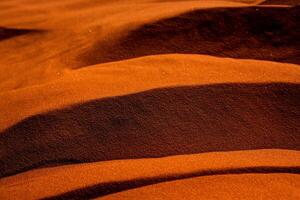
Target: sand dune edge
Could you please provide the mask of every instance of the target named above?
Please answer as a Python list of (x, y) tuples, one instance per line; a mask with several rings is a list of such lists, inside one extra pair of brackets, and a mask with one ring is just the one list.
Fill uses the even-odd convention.
[[(220, 152), (199, 154), (176, 156), (161, 158), (146, 159), (126, 160), (112, 161), (93, 163), (79, 164), (33, 170), (28, 172), (5, 178), (0, 180), (0, 193), (4, 199), (16, 199), (21, 197), (34, 198), (43, 198), (65, 194), (66, 199), (72, 197), (76, 199), (76, 196), (83, 197), (79, 195), (94, 197), (101, 196), (101, 191), (114, 193), (116, 191), (124, 190), (124, 185), (114, 185), (109, 183), (117, 182), (124, 183), (126, 189), (126, 182), (133, 184), (132, 188), (139, 187), (139, 184), (135, 186), (134, 182), (142, 179), (147, 180), (152, 184), (151, 179), (156, 181), (156, 183), (163, 182), (167, 180), (175, 180), (181, 176), (185, 178), (203, 175), (212, 175), (216, 172), (222, 172), (226, 174), (226, 170), (233, 174), (256, 173), (278, 173), (283, 172), (299, 174), (300, 165), (299, 167), (300, 160), (299, 151), (267, 149), (263, 150), (242, 151), (230, 152)], [(37, 186), (43, 185), (42, 188)], [(146, 184), (140, 184), (141, 186)]]

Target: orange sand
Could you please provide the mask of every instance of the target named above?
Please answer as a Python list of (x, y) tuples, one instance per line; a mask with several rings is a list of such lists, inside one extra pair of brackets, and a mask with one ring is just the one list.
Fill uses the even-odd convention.
[(256, 0), (74, 0), (0, 0), (0, 199), (84, 199), (91, 198), (124, 199), (299, 199), (300, 189), (300, 140), (299, 135), (300, 125), (300, 66), (299, 22), (295, 20), (299, 16), (299, 1)]
[[(224, 83), (266, 83), (275, 82), (300, 83), (300, 69), (297, 65), (249, 60), (240, 60), (220, 58), (198, 55), (165, 55), (145, 57), (121, 62), (97, 65), (77, 70), (66, 70), (64, 76), (58, 80), (44, 84), (24, 88), (7, 92), (0, 93), (0, 111), (1, 115), (6, 117), (0, 118), (0, 131), (29, 116), (51, 110), (61, 108), (68, 105), (84, 102), (95, 99), (134, 93), (156, 88), (165, 87), (170, 87), (186, 85), (200, 85)], [(10, 112), (13, 106), (15, 112)]]
[[(138, 183), (140, 179), (150, 180), (157, 178), (166, 178), (174, 176), (181, 176), (194, 177), (195, 181), (201, 181), (197, 187), (207, 187), (208, 189), (215, 186), (214, 179), (222, 180), (222, 176), (214, 178), (207, 178), (206, 175), (222, 174), (229, 170), (237, 170), (233, 173), (245, 173), (244, 169), (248, 169), (248, 173), (254, 172), (267, 173), (268, 169), (277, 168), (291, 168), (295, 167), (299, 168), (300, 159), (299, 152), (295, 151), (281, 150), (256, 150), (252, 151), (247, 151), (219, 153), (210, 153), (168, 157), (164, 158), (152, 159), (122, 160), (104, 162), (81, 164), (69, 165), (58, 167), (39, 169), (10, 177), (4, 178), (0, 180), (0, 193), (3, 199), (38, 199), (53, 196), (60, 195), (66, 192), (75, 191), (79, 189), (86, 190), (91, 186), (117, 182), (121, 183), (126, 181)], [(274, 183), (277, 187), (286, 185), (285, 181), (289, 181), (293, 177), (297, 178), (293, 182), (299, 185), (299, 175), (288, 175), (283, 174), (282, 176), (277, 175), (283, 182)], [(244, 177), (239, 178), (240, 175), (233, 176), (233, 180), (229, 180), (232, 175), (226, 175), (230, 177), (218, 183), (226, 188), (226, 182), (229, 183), (228, 187), (234, 187), (236, 181), (243, 182)], [(187, 184), (183, 189), (178, 188), (177, 194), (183, 192), (182, 195), (189, 195), (188, 191), (193, 189), (197, 192), (193, 183), (192, 185)], [(236, 188), (246, 188), (251, 186), (250, 181), (246, 179), (247, 185), (243, 186), (239, 184)], [(265, 180), (261, 180), (260, 175), (257, 175), (260, 182), (266, 183), (270, 180), (277, 179), (270, 177)], [(264, 190), (258, 185), (252, 185), (254, 190)], [(287, 193), (292, 191), (296, 194), (297, 187), (292, 187)], [(143, 194), (143, 191), (140, 196), (134, 198), (143, 198), (151, 194)], [(200, 184), (203, 178), (203, 183), (208, 182), (207, 186)], [(161, 194), (153, 192), (153, 197)], [(168, 180), (158, 180), (157, 182), (164, 182)], [(254, 170), (259, 167), (264, 168), (260, 170)], [(172, 186), (170, 186), (171, 191), (165, 193), (172, 193)], [(245, 197), (250, 193), (244, 193)], [(159, 187), (154, 185), (153, 189)], [(150, 185), (145, 181), (145, 185)], [(147, 187), (151, 190), (152, 186)], [(128, 196), (129, 199), (134, 196)], [(198, 178), (196, 176), (204, 176)], [(269, 187), (273, 188), (273, 184)], [(192, 188), (188, 189), (189, 185)], [(215, 194), (220, 196), (220, 193)], [(147, 198), (152, 200), (152, 197)], [(120, 196), (123, 198), (127, 196)], [(166, 183), (171, 184), (172, 182)]]
[(299, 189), (300, 176), (292, 174), (246, 174), (241, 175), (220, 175), (204, 177), (175, 181), (153, 185), (153, 186), (144, 187), (110, 195), (101, 199), (169, 199), (208, 199), (210, 200), (215, 199), (243, 199), (247, 200), (258, 199), (270, 200), (277, 199), (283, 199), (296, 200), (300, 198)]

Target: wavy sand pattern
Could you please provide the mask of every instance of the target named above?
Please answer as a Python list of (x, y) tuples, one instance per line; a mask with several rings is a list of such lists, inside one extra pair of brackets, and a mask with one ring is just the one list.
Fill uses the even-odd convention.
[(200, 1), (186, 0), (56, 0), (52, 1), (22, 0), (2, 0), (0, 4), (0, 107), (0, 199), (215, 199), (299, 199), (300, 177), (300, 47), (299, 0), (204, 0)]

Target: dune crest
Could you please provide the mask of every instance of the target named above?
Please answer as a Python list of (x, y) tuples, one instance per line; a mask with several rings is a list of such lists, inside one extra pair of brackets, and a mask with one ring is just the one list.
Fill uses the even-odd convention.
[(0, 176), (6, 176), (51, 164), (55, 164), (61, 161), (90, 162), (94, 161), (151, 157), (159, 157), (172, 155), (218, 151), (225, 151), (270, 148), (278, 148), (299, 150), (300, 112), (299, 107), (300, 89), (299, 84), (272, 83), (274, 84), (222, 84), (202, 86), (191, 86), (157, 89), (124, 96), (107, 98), (88, 102), (30, 117), (0, 133)]
[[(215, 176), (219, 174), (240, 174), (235, 178), (239, 180), (240, 175), (252, 173), (262, 175), (266, 173), (273, 174), (284, 172), (289, 174), (293, 177), (300, 172), (299, 160), (300, 156), (298, 151), (268, 149), (264, 150), (241, 151), (229, 152), (218, 152), (199, 154), (176, 156), (161, 158), (126, 160), (120, 160), (103, 162), (79, 164), (33, 170), (25, 173), (5, 178), (0, 180), (0, 197), (7, 199), (11, 198), (16, 199), (20, 198), (37, 199), (50, 197), (53, 199), (93, 198), (134, 188), (175, 180), (200, 177), (205, 180), (205, 176)], [(43, 188), (37, 187), (41, 184), (45, 185)], [(285, 179), (285, 174), (278, 178)], [(211, 183), (206, 186), (214, 185)], [(29, 190), (31, 193), (25, 192)]]
[(300, 66), (300, 1), (291, 0), (111, 0), (0, 0), (0, 199), (106, 199), (300, 199)]
[[(145, 91), (157, 88), (214, 84), (231, 83), (272, 83), (276, 82), (293, 83), (300, 83), (300, 69), (297, 65), (283, 64), (262, 61), (248, 60), (238, 60), (199, 55), (181, 55), (171, 54), (173, 55), (150, 56), (126, 61), (95, 65), (88, 68), (83, 68), (78, 70), (66, 71), (60, 80), (12, 91), (0, 93), (0, 111), (1, 115), (6, 117), (0, 118), (0, 130), (7, 128), (27, 117), (52, 110), (57, 109), (87, 101), (114, 96), (118, 96)], [(11, 113), (12, 106), (16, 111)]]
[[(96, 199), (160, 199), (160, 198), (173, 200), (174, 199), (211, 199), (233, 199), (237, 198), (241, 199), (250, 200), (258, 198), (272, 200), (276, 196), (284, 199), (295, 200), (300, 198), (298, 191), (300, 178), (300, 175), (288, 174), (257, 174), (232, 175), (223, 175), (204, 177), (168, 182), (126, 191), (99, 198)], [(252, 186), (255, 185), (259, 185), (259, 187)]]
[(203, 10), (203, 9), (194, 11), (178, 16), (156, 22), (152, 24), (148, 24), (131, 31), (117, 41), (111, 41), (96, 43), (93, 48), (84, 53), (78, 57), (86, 65), (101, 63), (149, 55), (174, 53), (197, 54), (205, 54), (226, 57), (256, 59), (300, 64), (300, 58), (299, 39), (300, 37), (300, 7), (284, 8), (254, 7), (240, 8), (222, 8)]

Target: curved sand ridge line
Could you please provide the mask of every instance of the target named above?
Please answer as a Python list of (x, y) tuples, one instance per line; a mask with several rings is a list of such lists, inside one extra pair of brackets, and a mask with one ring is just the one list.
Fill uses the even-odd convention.
[(298, 200), (300, 198), (299, 191), (299, 187), (300, 175), (288, 174), (279, 174), (253, 174), (231, 175), (222, 175), (193, 178), (182, 180), (163, 183), (126, 191), (99, 198), (100, 199), (162, 199), (160, 198), (173, 200), (176, 199), (180, 200), (188, 198), (189, 199), (205, 199), (209, 200), (218, 199), (238, 199), (251, 200), (259, 198), (271, 200), (275, 198), (294, 200)]
[(76, 105), (29, 117), (0, 133), (0, 177), (6, 176), (36, 168), (67, 161), (86, 162), (122, 159), (168, 156), (172, 155), (219, 151), (226, 151), (271, 148), (278, 148), (299, 150), (300, 136), (300, 109), (300, 89), (299, 84), (278, 83), (266, 84), (223, 84), (177, 87), (155, 89), (139, 93), (84, 102)]
[(300, 63), (300, 44), (298, 40), (300, 36), (300, 7), (285, 8), (265, 7), (243, 7), (239, 8), (221, 8), (196, 10), (188, 13), (171, 18), (161, 20), (151, 24), (147, 24), (129, 32), (128, 34), (115, 41), (100, 42), (95, 44), (93, 48), (89, 49), (77, 58), (83, 61), (83, 65), (88, 65), (149, 55), (174, 53), (197, 54), (204, 54), (225, 57), (242, 58), (277, 61), (279, 62)]
[[(191, 32), (190, 38), (204, 38), (206, 48), (198, 44), (197, 49), (208, 51), (210, 55), (244, 58), (266, 59), (294, 63), (298, 61), (298, 22), (299, 8), (236, 8), (227, 9), (214, 7), (242, 6), (250, 5), (228, 1), (180, 1), (128, 0), (98, 1), (88, 0), (30, 1), (24, 0), (0, 1), (0, 23), (7, 36), (7, 30), (14, 30), (11, 35), (0, 42), (0, 162), (0, 199), (48, 198), (59, 199), (94, 198), (112, 194), (109, 198), (173, 198), (171, 188), (176, 189), (177, 199), (188, 193), (195, 198), (200, 196), (206, 199), (207, 195), (243, 198), (254, 193), (258, 199), (280, 197), (299, 199), (299, 150), (300, 138), (300, 101), (300, 68), (296, 65), (264, 61), (231, 59), (197, 55), (160, 55), (91, 66), (75, 70), (76, 68), (98, 63), (106, 59), (111, 61), (149, 55), (145, 48), (155, 54), (160, 41), (166, 39), (162, 53), (183, 51), (179, 44), (187, 50), (194, 50), (186, 42), (185, 32)], [(236, 28), (225, 29), (224, 23), (237, 25), (236, 37), (244, 40), (228, 39), (228, 33)], [(44, 34), (20, 34), (17, 30), (46, 30)], [(171, 25), (176, 32), (176, 38), (168, 37), (167, 28)], [(264, 150), (246, 151), (261, 148), (281, 148), (290, 150)], [(244, 150), (239, 152), (205, 153), (215, 151), (229, 151)], [(210, 8), (216, 9), (191, 12), (192, 9)], [(245, 44), (242, 49), (235, 49), (233, 44)], [(231, 18), (237, 18), (246, 23), (237, 23)], [(219, 23), (206, 23), (211, 18)], [(233, 14), (227, 10), (240, 11)], [(158, 38), (154, 41), (150, 33)], [(192, 187), (203, 189), (193, 191)], [(195, 19), (203, 24), (194, 23)], [(173, 40), (175, 49), (169, 39)], [(166, 157), (148, 159), (150, 157)], [(182, 154), (202, 153), (193, 155)], [(239, 0), (246, 3), (251, 1)]]
[[(0, 196), (5, 199), (35, 199), (55, 196), (60, 199), (85, 198), (93, 198), (121, 191), (153, 184), (163, 182), (200, 176), (209, 176), (200, 178), (198, 187), (204, 188), (216, 184), (226, 184), (222, 181), (218, 183), (201, 184), (201, 180), (211, 179), (215, 179), (213, 175), (220, 174), (241, 174), (236, 177), (232, 175), (226, 175), (236, 181), (243, 181), (244, 173), (275, 173), (271, 176), (283, 181), (277, 183), (281, 186), (285, 186), (285, 181), (290, 181), (284, 176), (291, 176), (294, 180), (298, 179), (299, 175), (295, 176), (286, 174), (279, 177), (276, 173), (299, 173), (300, 156), (298, 151), (283, 150), (256, 150), (252, 151), (242, 151), (221, 153), (219, 152), (189, 155), (176, 156), (161, 158), (129, 160), (122, 160), (103, 162), (70, 165), (34, 170), (17, 175), (1, 179), (0, 182)], [(254, 190), (260, 188), (261, 185), (253, 185), (252, 182), (251, 186)], [(275, 180), (270, 177), (264, 180)], [(251, 181), (257, 181), (256, 177)], [(234, 183), (229, 181), (229, 185)], [(151, 194), (160, 194), (155, 192)], [(268, 184), (264, 187), (268, 188)]]
[[(262, 83), (275, 82), (300, 83), (300, 68), (295, 65), (258, 61), (244, 60), (238, 60), (197, 55), (157, 55), (120, 62), (98, 65), (91, 67), (78, 70), (66, 71), (64, 77), (57, 81), (13, 91), (0, 93), (0, 114), (5, 117), (0, 118), (0, 131), (27, 117), (37, 114), (75, 104), (95, 99), (129, 94), (162, 87), (172, 87), (184, 85), (200, 85), (224, 83)], [(15, 112), (10, 112), (12, 107)]]
[(82, 63), (78, 61), (78, 56), (87, 50), (92, 48), (94, 43), (104, 42), (116, 38), (125, 33), (141, 25), (169, 17), (175, 16), (194, 9), (202, 9), (216, 7), (223, 7), (244, 6), (249, 4), (226, 1), (203, 0), (199, 1), (185, 1), (157, 2), (146, 0), (142, 0), (138, 1), (134, 0), (110, 1), (93, 1), (79, 0), (71, 1), (67, 0), (55, 1), (25, 1), (21, 0), (11, 1), (2, 0), (1, 3), (10, 7), (10, 10), (0, 6), (0, 25), (9, 28), (30, 29), (45, 30), (45, 34), (37, 34), (25, 35), (0, 42), (0, 53), (2, 56), (0, 60), (0, 91), (6, 91), (45, 83), (62, 77), (66, 69), (82, 67)]

